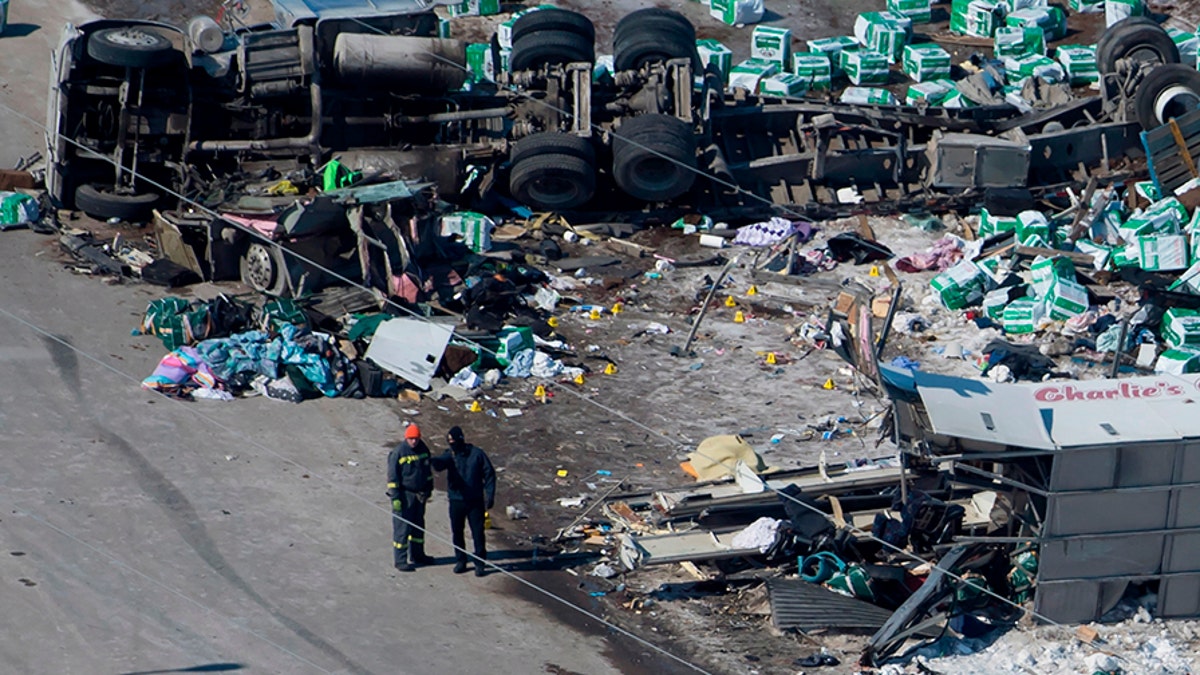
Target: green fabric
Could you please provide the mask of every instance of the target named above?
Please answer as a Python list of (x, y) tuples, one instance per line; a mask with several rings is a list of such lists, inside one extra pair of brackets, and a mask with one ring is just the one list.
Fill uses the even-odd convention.
[(382, 313), (364, 314), (357, 314), (353, 315), (355, 322), (347, 334), (350, 341), (355, 341), (373, 336), (381, 323), (393, 317), (392, 316), (381, 312)]
[(173, 351), (183, 346), (190, 345), (208, 337), (211, 330), (211, 324), (207, 306), (203, 304), (193, 308), (187, 300), (171, 296), (150, 301), (143, 317), (139, 333), (147, 335), (153, 335), (159, 338), (167, 350)]
[(306, 328), (308, 324), (308, 319), (302, 308), (295, 300), (288, 298), (282, 298), (267, 302), (263, 306), (260, 314), (262, 327), (267, 330), (277, 330), (280, 324), (287, 323)]
[(344, 166), (341, 162), (335, 159), (326, 164), (323, 174), (323, 191), (330, 192), (341, 188), (350, 187), (362, 177), (362, 173), (357, 171), (353, 171)]

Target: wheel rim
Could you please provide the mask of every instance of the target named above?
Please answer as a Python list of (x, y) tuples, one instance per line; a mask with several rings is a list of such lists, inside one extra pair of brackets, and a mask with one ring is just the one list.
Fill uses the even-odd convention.
[(1176, 85), (1166, 89), (1155, 99), (1155, 113), (1158, 123), (1164, 123), (1172, 117), (1178, 117), (1200, 106), (1200, 96), (1190, 88), (1180, 85)]
[(276, 273), (273, 257), (268, 249), (260, 244), (255, 243), (250, 245), (246, 255), (246, 282), (251, 286), (260, 290), (269, 288), (274, 281)]
[(134, 48), (148, 48), (159, 44), (158, 36), (136, 28), (127, 28), (119, 30), (105, 33), (105, 38), (108, 42)]
[(673, 187), (678, 175), (678, 169), (673, 161), (665, 158), (654, 156), (644, 158), (638, 162), (635, 172), (637, 179), (649, 191), (659, 191)]
[(559, 176), (544, 174), (538, 176), (531, 181), (527, 187), (528, 194), (531, 199), (543, 205), (560, 207), (577, 205), (576, 201), (581, 193), (579, 186), (569, 179)]
[(1149, 46), (1140, 46), (1129, 52), (1126, 56), (1129, 59), (1145, 65), (1154, 64), (1162, 64), (1167, 61), (1158, 50)]

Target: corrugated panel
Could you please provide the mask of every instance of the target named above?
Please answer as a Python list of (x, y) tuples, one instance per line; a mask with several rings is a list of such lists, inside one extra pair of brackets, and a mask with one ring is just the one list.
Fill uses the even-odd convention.
[(789, 579), (770, 579), (766, 582), (770, 600), (774, 625), (781, 630), (794, 629), (806, 631), (824, 628), (854, 628), (877, 629), (889, 619), (893, 612), (863, 601), (839, 594), (817, 585), (793, 578)]

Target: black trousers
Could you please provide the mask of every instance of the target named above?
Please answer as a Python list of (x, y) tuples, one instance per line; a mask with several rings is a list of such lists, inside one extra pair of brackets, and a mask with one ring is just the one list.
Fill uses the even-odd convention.
[(449, 514), (452, 532), (452, 540), (455, 547), (456, 561), (466, 562), (464, 525), (470, 526), (474, 554), (480, 559), (486, 560), (487, 553), (484, 526), (484, 518), (485, 508), (482, 502), (469, 502), (458, 500), (449, 500)]
[(425, 503), (423, 494), (406, 491), (400, 494), (401, 510), (398, 518), (393, 516), (394, 564), (400, 565), (415, 561), (424, 555)]

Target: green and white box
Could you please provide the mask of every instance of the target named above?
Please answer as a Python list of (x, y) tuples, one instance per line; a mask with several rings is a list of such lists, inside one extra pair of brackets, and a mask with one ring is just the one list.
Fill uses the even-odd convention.
[[(1200, 295), (1200, 259), (1197, 259), (1180, 277), (1168, 287), (1168, 290), (1173, 291), (1185, 292)], [(1196, 259), (1194, 255), (1192, 259)]]
[(500, 48), (506, 48), (511, 49), (512, 45), (512, 29), (518, 19), (528, 13), (544, 9), (553, 9), (554, 5), (539, 5), (534, 7), (523, 9), (513, 13), (510, 18), (498, 25), (496, 31), (497, 40)]
[(1074, 281), (1059, 278), (1054, 280), (1046, 293), (1045, 302), (1047, 313), (1052, 320), (1064, 321), (1082, 314), (1087, 310), (1089, 303), (1087, 289)]
[(1180, 62), (1194, 69), (1197, 65), (1197, 49), (1200, 43), (1195, 33), (1189, 33), (1173, 27), (1164, 28), (1178, 49), (1180, 56)]
[(791, 47), (792, 35), (790, 29), (759, 25), (753, 29), (751, 37), (751, 57), (777, 64), (780, 70), (787, 70), (791, 64)]
[(959, 310), (968, 306), (981, 303), (985, 292), (986, 275), (979, 267), (969, 260), (964, 260), (935, 276), (930, 283), (931, 288), (938, 293), (939, 298), (945, 307), (950, 310)]
[(1002, 324), (1007, 333), (1016, 334), (1026, 334), (1035, 332), (1039, 323), (1043, 320), (1046, 312), (1042, 303), (1031, 299), (1019, 299), (1011, 302), (1004, 309), (1002, 315)]
[(980, 213), (980, 218), (978, 230), (981, 237), (989, 237), (993, 235), (1008, 232), (1016, 232), (1018, 225), (1018, 219), (1014, 217), (1005, 217), (992, 214), (986, 207), (982, 207)]
[(447, 39), (451, 37), (451, 21), (445, 18), (438, 17), (438, 38)]
[(907, 45), (903, 48), (902, 71), (916, 82), (923, 82), (931, 80), (946, 79), (950, 77), (950, 55), (942, 47), (935, 45)]
[(831, 89), (832, 65), (828, 54), (820, 52), (798, 52), (793, 55), (793, 63), (792, 72), (806, 80), (810, 90), (825, 91)]
[(778, 73), (762, 80), (760, 86), (760, 93), (765, 95), (785, 97), (801, 97), (806, 93), (808, 86), (807, 80), (792, 73)]
[(917, 83), (909, 86), (906, 93), (906, 104), (911, 105), (917, 105), (923, 102), (931, 106), (939, 106), (951, 92), (955, 90), (955, 84), (950, 80), (942, 79)]
[(941, 103), (942, 107), (956, 109), (976, 107), (976, 103), (972, 101), (959, 91), (956, 90), (950, 93)]
[(1104, 0), (1068, 0), (1067, 4), (1071, 11), (1077, 13), (1098, 13), (1104, 11)]
[(727, 83), (732, 67), (733, 51), (715, 39), (701, 39), (696, 41), (697, 50), (702, 63), (706, 68), (710, 65), (715, 65), (722, 74), (723, 82)]
[(1067, 25), (1065, 12), (1059, 7), (1054, 6), (1022, 9), (1008, 14), (1005, 19), (1005, 24), (1010, 27), (1039, 27), (1043, 29), (1047, 43), (1062, 39), (1066, 34)]
[(1049, 289), (1056, 280), (1063, 279), (1075, 282), (1075, 266), (1066, 256), (1056, 256), (1049, 257), (1038, 256), (1031, 265), (1031, 284), (1037, 297), (1044, 297)]
[(912, 21), (904, 16), (887, 11), (881, 12), (861, 12), (856, 18), (854, 29), (854, 36), (861, 46), (869, 46), (868, 29), (871, 24), (897, 25), (910, 35), (912, 31)]
[(1145, 6), (1142, 0), (1106, 0), (1105, 7), (1106, 25), (1110, 27), (1116, 23), (1126, 18), (1145, 15)]
[(598, 82), (607, 77), (611, 77), (614, 72), (614, 66), (613, 55), (609, 54), (596, 54), (592, 72), (592, 78), (593, 82)]
[(855, 49), (859, 47), (857, 40), (850, 36), (837, 36), (828, 38), (824, 38), (806, 41), (809, 51), (813, 53), (824, 53), (830, 58), (831, 76), (836, 77), (842, 74), (841, 63), (841, 52), (846, 49)]
[(1004, 309), (1009, 302), (1009, 296), (1008, 289), (996, 289), (985, 294), (982, 304), (985, 314), (990, 318), (996, 321), (1002, 321)]
[(1154, 234), (1137, 238), (1140, 266), (1147, 271), (1174, 271), (1186, 269), (1189, 265), (1189, 250), (1187, 236), (1180, 234)]
[(873, 23), (868, 26), (867, 33), (868, 43), (866, 48), (884, 55), (888, 58), (889, 63), (894, 63), (900, 60), (903, 53), (903, 49), (907, 42), (908, 34), (897, 24)]
[(1200, 373), (1200, 349), (1182, 348), (1167, 349), (1159, 355), (1153, 367), (1156, 373), (1178, 375)]
[(711, 16), (728, 25), (735, 25), (756, 23), (762, 19), (763, 11), (761, 2), (757, 3), (746, 0), (707, 0)]
[(457, 235), (469, 248), (478, 253), (490, 250), (491, 244), (491, 233), (495, 226), (494, 222), (485, 215), (479, 213), (466, 211), (453, 213), (442, 216), (441, 221), (441, 236), (448, 236)]
[(950, 28), (952, 32), (977, 37), (992, 38), (995, 32), (1003, 23), (1000, 17), (1002, 10), (998, 10), (996, 3), (989, 0), (952, 0)]
[(1019, 242), (1024, 245), (1033, 246), (1027, 242), (1034, 237), (1040, 238), (1043, 242), (1051, 239), (1048, 220), (1040, 211), (1028, 210), (1018, 213), (1017, 220), (1016, 235)]
[(855, 85), (887, 84), (890, 74), (887, 58), (881, 54), (866, 50), (842, 50), (842, 68), (850, 82)]
[(1062, 66), (1069, 84), (1076, 86), (1097, 82), (1099, 77), (1096, 61), (1095, 46), (1064, 45), (1055, 48), (1055, 58)]
[(1111, 260), (1113, 267), (1117, 269), (1139, 267), (1140, 261), (1138, 248), (1136, 245), (1128, 244), (1114, 247), (1112, 254)]
[(1105, 270), (1113, 254), (1113, 247), (1108, 245), (1098, 244), (1092, 241), (1085, 239), (1079, 239), (1074, 244), (1075, 250), (1081, 253), (1092, 256), (1093, 261), (1092, 265), (1095, 270)]
[(493, 60), (493, 53), (490, 44), (482, 43), (467, 44), (466, 51), (467, 64), (469, 72), (469, 82), (473, 83), (483, 81), (495, 81), (495, 70)]
[(1164, 312), (1161, 322), (1160, 335), (1171, 348), (1178, 348), (1182, 346), (1195, 347), (1200, 346), (1200, 312), (1177, 308), (1170, 308)]
[(904, 16), (915, 23), (927, 23), (931, 21), (931, 0), (887, 0), (886, 7), (888, 12)]
[(842, 104), (871, 105), (895, 105), (896, 101), (892, 93), (885, 89), (870, 87), (862, 87), (852, 86), (844, 89), (839, 99)]
[(1045, 37), (1043, 29), (1039, 27), (1011, 27), (1005, 26), (997, 30), (994, 39), (994, 53), (997, 58), (1008, 56), (1018, 57), (1031, 54), (1045, 55)]
[(500, 59), (497, 72), (511, 72), (511, 65), (510, 61), (512, 52), (511, 48), (501, 48), (498, 52), (499, 59)]
[(757, 59), (749, 59), (736, 65), (731, 69), (728, 86), (730, 90), (737, 88), (743, 88), (753, 93), (758, 92), (763, 80), (774, 75), (778, 72), (778, 66), (771, 62), (762, 61)]
[(1017, 81), (1036, 76), (1047, 82), (1054, 83), (1062, 82), (1065, 78), (1065, 73), (1061, 64), (1045, 56), (1035, 54), (1018, 57), (1004, 57), (1003, 62), (1010, 81)]
[(1182, 226), (1188, 222), (1188, 214), (1186, 208), (1174, 197), (1168, 197), (1157, 201), (1140, 211), (1130, 216), (1118, 229), (1118, 233), (1127, 243), (1136, 244), (1136, 238), (1153, 234), (1179, 234)]
[(499, 0), (464, 0), (463, 2), (449, 6), (450, 15), (453, 17), (468, 16), (488, 16), (495, 15), (500, 13), (500, 4)]

